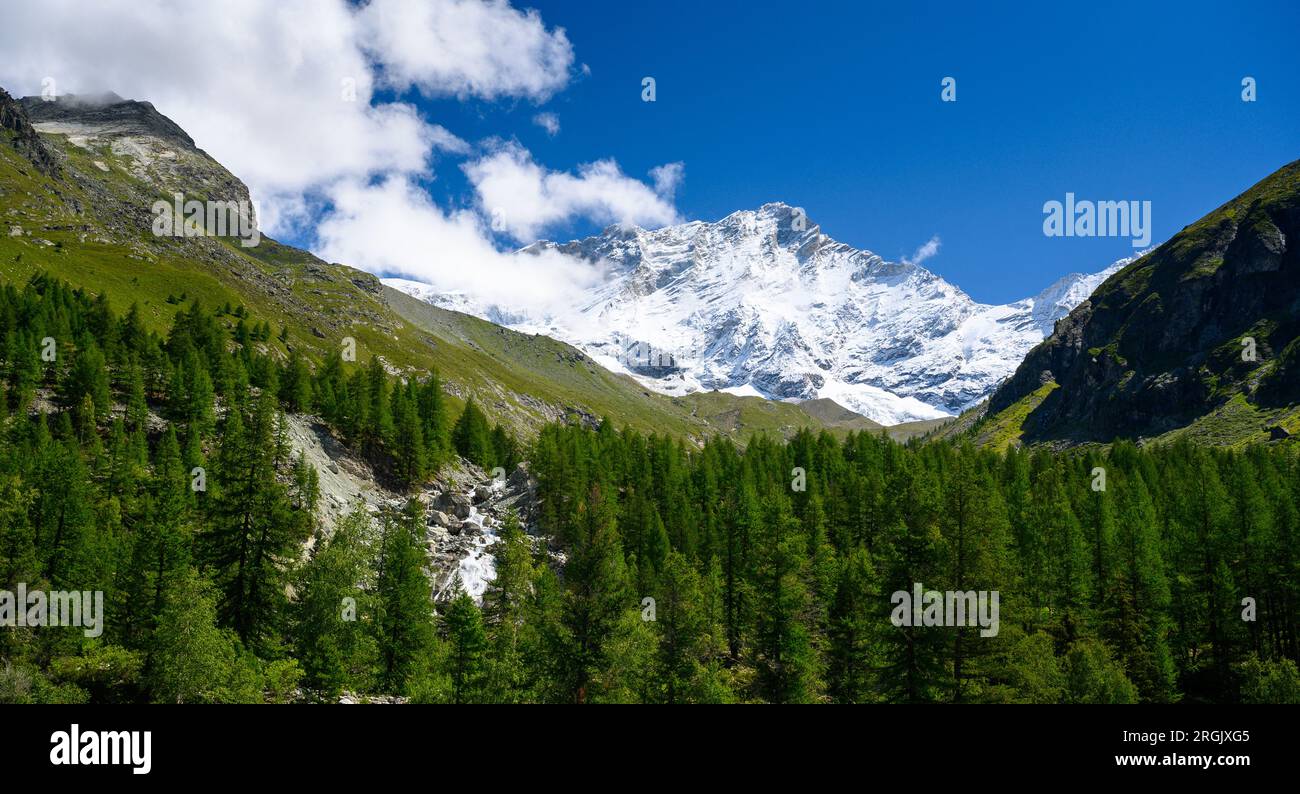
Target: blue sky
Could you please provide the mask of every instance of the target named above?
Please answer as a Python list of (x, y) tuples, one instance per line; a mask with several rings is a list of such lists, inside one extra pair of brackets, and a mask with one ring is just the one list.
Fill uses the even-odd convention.
[[(539, 9), (546, 25), (565, 28), (578, 67), (590, 67), (549, 99), (428, 100), (412, 89), (401, 98), (418, 103), (425, 116), (470, 142), (495, 137), (515, 140), (550, 170), (569, 171), (599, 158), (614, 158), (626, 175), (645, 180), (651, 167), (676, 160), (685, 164), (685, 180), (674, 199), (682, 217), (710, 220), (775, 199), (801, 206), (832, 237), (892, 259), (909, 255), (935, 234), (943, 244), (927, 265), (984, 302), (1004, 302), (1034, 293), (1065, 272), (1098, 270), (1134, 250), (1129, 239), (1046, 238), (1042, 232), (1043, 202), (1074, 192), (1080, 199), (1152, 201), (1154, 239), (1159, 242), (1300, 154), (1299, 3), (1144, 3), (1036, 4), (1013, 8), (1003, 4), (686, 2), (663, 0), (650, 4), (562, 1), (519, 4)], [(443, 206), (469, 205), (473, 193), (453, 159), (440, 164), (429, 190)], [(597, 226), (578, 217), (546, 230), (546, 237), (568, 238), (593, 232)], [(555, 112), (562, 128), (554, 138), (532, 122), (540, 111)], [(940, 80), (947, 75), (957, 80), (957, 102), (940, 102)], [(657, 102), (641, 102), (641, 78), (657, 80)], [(1241, 79), (1256, 78), (1258, 101), (1241, 101)]]

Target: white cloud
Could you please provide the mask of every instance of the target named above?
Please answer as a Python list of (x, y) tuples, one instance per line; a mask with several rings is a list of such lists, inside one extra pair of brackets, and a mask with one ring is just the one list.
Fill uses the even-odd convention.
[(558, 115), (552, 112), (545, 112), (537, 114), (533, 118), (533, 123), (542, 128), (552, 137), (558, 134), (560, 130), (560, 123)]
[(441, 290), (466, 292), (488, 305), (494, 304), (541, 317), (577, 301), (603, 278), (603, 268), (553, 252), (536, 255), (516, 255), (498, 251), (489, 240), (481, 216), (470, 210), (446, 212), (432, 202), (428, 194), (402, 177), (392, 177), (373, 185), (350, 180), (331, 189), (333, 208), (318, 224), (318, 252), (329, 261), (345, 262), (373, 272), (390, 274), (437, 285)]
[(682, 176), (677, 164), (653, 172), (654, 187), (623, 175), (613, 160), (598, 160), (572, 174), (549, 171), (519, 147), (496, 148), (467, 167), (477, 191), (475, 209), (444, 210), (418, 184), (433, 175), (438, 156), (469, 156), (475, 147), (405, 102), (376, 102), (378, 88), (489, 101), (510, 97), (542, 102), (588, 68), (574, 66), (573, 50), (562, 28), (547, 26), (536, 11), (519, 11), (503, 0), (374, 0), (360, 5), (341, 0), (225, 0), (221, 3), (174, 3), (158, 0), (4, 0), (0, 7), (0, 85), (17, 95), (41, 93), (43, 78), (54, 77), (59, 93), (91, 94), (110, 90), (130, 99), (148, 100), (187, 131), (197, 144), (250, 186), (264, 231), (275, 236), (294, 231), (317, 239), (317, 251), (326, 258), (383, 274), (399, 274), (509, 305), (535, 309), (576, 295), (600, 278), (600, 268), (555, 254), (521, 260), (497, 250), (482, 210), (500, 205), (516, 238), (527, 243), (538, 229), (579, 218), (658, 225), (678, 220), (671, 197)]
[(644, 183), (624, 175), (613, 160), (600, 160), (579, 166), (577, 175), (549, 170), (535, 162), (527, 151), (514, 144), (503, 144), (492, 153), (461, 166), (477, 192), (481, 209), (493, 219), (493, 227), (522, 242), (531, 242), (546, 228), (584, 217), (599, 223), (615, 223), (660, 227), (680, 220), (671, 200)]
[[(406, 103), (371, 105), (372, 68), (359, 46), (355, 15), (340, 0), (287, 0), (272, 4), (250, 0), (229, 0), (220, 4), (196, 3), (170, 4), (154, 0), (104, 0), (90, 4), (72, 0), (6, 3), (0, 28), (0, 82), (16, 93), (39, 93), (44, 76), (55, 78), (58, 93), (92, 93), (109, 89), (125, 97), (148, 100), (188, 131), (198, 144), (249, 184), (263, 198), (301, 191), (339, 177), (391, 170), (424, 170), (439, 134)], [(356, 101), (344, 99), (352, 91)]]
[(490, 99), (506, 96), (522, 96), (541, 101), (565, 86), (575, 57), (562, 27), (548, 31), (537, 10), (518, 11), (503, 0), (372, 0), (357, 13), (367, 50), (384, 64), (383, 83), (401, 88), (412, 84), (427, 95), (475, 96)]
[(433, 145), (438, 148), (451, 153), (462, 155), (468, 154), (473, 148), (468, 143), (440, 125), (434, 124), (432, 128)]
[(672, 200), (685, 177), (685, 165), (681, 162), (674, 162), (652, 168), (649, 173), (654, 182), (656, 193), (668, 200)]
[[(563, 86), (573, 55), (562, 30), (547, 31), (536, 12), (517, 12), (504, 2), (375, 0), (357, 9), (342, 0), (225, 0), (221, 3), (166, 3), (161, 0), (8, 0), (0, 13), (0, 83), (16, 94), (40, 94), (43, 78), (54, 77), (58, 93), (94, 93), (110, 90), (128, 98), (146, 99), (190, 133), (197, 144), (246, 182), (263, 205), (285, 203), (280, 212), (270, 208), (266, 217), (288, 217), (301, 195), (339, 180), (388, 173), (428, 173), (433, 150), (465, 155), (471, 147), (446, 129), (423, 119), (412, 105), (399, 102), (372, 104), (374, 88), (380, 83), (493, 98), (508, 95), (539, 97)], [(417, 57), (420, 46), (430, 54), (425, 62)]]
[(922, 245), (909, 257), (904, 256), (901, 260), (902, 264), (920, 265), (937, 254), (941, 246), (941, 241), (939, 237), (935, 235)]

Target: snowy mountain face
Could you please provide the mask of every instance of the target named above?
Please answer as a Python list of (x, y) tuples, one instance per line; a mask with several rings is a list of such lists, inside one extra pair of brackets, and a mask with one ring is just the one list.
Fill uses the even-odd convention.
[(884, 425), (953, 415), (983, 400), (1053, 328), (1054, 324), (1129, 260), (1122, 260), (1096, 275), (1067, 275), (1035, 296), (1005, 305), (983, 305), (922, 266), (891, 262), (829, 238), (798, 209), (778, 203), (730, 215), (716, 223), (694, 222), (655, 230), (609, 227), (601, 235), (565, 244), (539, 242), (518, 252), (519, 257), (551, 250), (605, 265), (611, 277), (566, 316), (529, 317), (507, 307), (485, 306), (466, 295), (442, 293), (434, 285), (389, 278), (385, 283), (432, 303), (533, 333), (544, 333), (578, 346), (611, 370), (629, 372), (649, 388), (672, 394), (714, 389), (778, 399), (829, 398)]

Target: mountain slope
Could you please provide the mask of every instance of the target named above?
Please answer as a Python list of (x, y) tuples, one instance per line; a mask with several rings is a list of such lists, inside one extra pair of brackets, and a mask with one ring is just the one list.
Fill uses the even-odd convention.
[(379, 353), (393, 369), (411, 371), (438, 369), (449, 392), (463, 399), (473, 394), (488, 414), (526, 436), (553, 419), (593, 422), (606, 415), (621, 425), (698, 439), (718, 432), (741, 437), (757, 430), (788, 434), (788, 427), (823, 427), (819, 420), (794, 406), (775, 419), (762, 412), (742, 427), (714, 425), (692, 405), (649, 392), (630, 378), (610, 373), (567, 344), (500, 328), (478, 319), (433, 307), (383, 287), (374, 276), (262, 237), (258, 245), (246, 248), (235, 237), (153, 235), (153, 204), (181, 191), (187, 200), (247, 202), (247, 186), (195, 145), (188, 135), (149, 104), (106, 97), (14, 100), (0, 89), (0, 278), (19, 285), (42, 270), (108, 299), (121, 310), (137, 303), (142, 320), (153, 330), (165, 331), (177, 310), (194, 298), (209, 307), (244, 306), (252, 323), (269, 322), (275, 332), (286, 329), (286, 342), (273, 336), (264, 345), (281, 356), (294, 348), (315, 362), (340, 353), (346, 337), (355, 340), (358, 361)]
[(562, 316), (531, 317), (516, 307), (483, 305), (462, 294), (446, 294), (427, 284), (390, 278), (386, 283), (423, 299), (518, 328), (544, 332), (578, 346), (609, 367), (630, 372), (653, 389), (675, 395), (713, 388), (786, 400), (831, 399), (884, 425), (954, 415), (983, 399), (1052, 328), (1055, 321), (1090, 293), (1118, 264), (1098, 275), (1068, 275), (1037, 295), (1002, 307), (982, 304), (920, 265), (890, 262), (827, 237), (796, 208), (774, 202), (754, 211), (739, 211), (715, 223), (694, 222), (653, 230), (611, 227), (598, 236), (565, 244), (541, 242), (521, 250), (520, 256), (552, 250), (608, 267), (611, 277), (577, 309)]
[(989, 416), (1003, 415), (1048, 384), (1057, 385), (1024, 415), (1021, 427), (1025, 441), (1108, 441), (1117, 437), (1194, 435), (1223, 444), (1267, 439), (1300, 429), (1295, 405), (1300, 401), (1300, 207), (1300, 163), (1288, 164), (1113, 276), (1057, 326), (1055, 334), (1030, 353), (1014, 375), (990, 400)]

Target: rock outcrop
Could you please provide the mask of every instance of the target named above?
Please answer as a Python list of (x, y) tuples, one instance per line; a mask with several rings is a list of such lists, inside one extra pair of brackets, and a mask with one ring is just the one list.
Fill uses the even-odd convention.
[(1253, 407), (1265, 410), (1300, 402), (1300, 245), (1300, 164), (1299, 160), (1284, 167), (1114, 275), (1056, 326), (1053, 335), (1029, 353), (1014, 375), (990, 399), (989, 414), (1006, 410), (1039, 388), (1045, 377), (1060, 385), (1024, 421), (1025, 440), (1109, 441), (1117, 437), (1153, 436), (1184, 426), (1242, 396)]
[(0, 130), (6, 131), (12, 138), (12, 147), (46, 175), (56, 175), (60, 169), (58, 152), (40, 139), (23, 104), (13, 98), (4, 90), (0, 88)]

